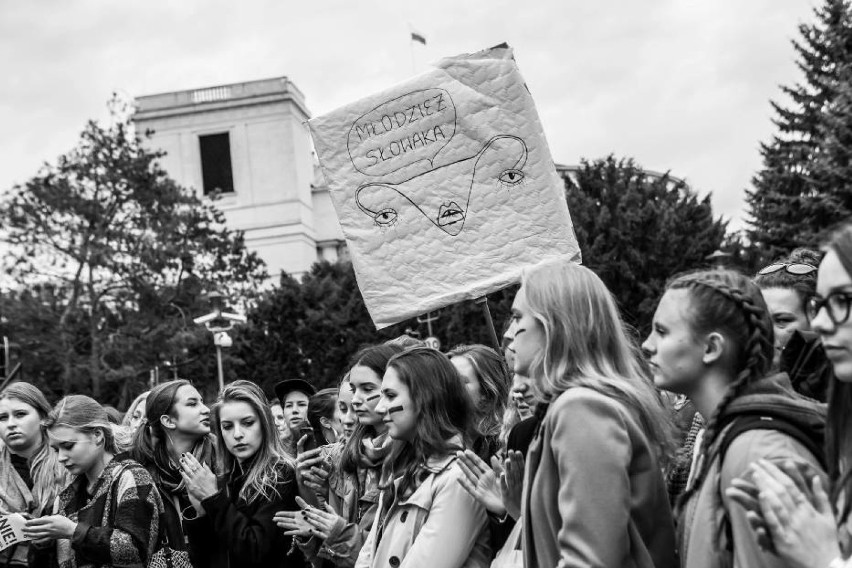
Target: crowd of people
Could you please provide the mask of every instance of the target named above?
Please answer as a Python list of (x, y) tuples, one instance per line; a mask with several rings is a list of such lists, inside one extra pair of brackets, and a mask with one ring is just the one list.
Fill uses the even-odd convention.
[(121, 420), (92, 398), (74, 393), (51, 405), (35, 385), (17, 381), (0, 393), (0, 514), (22, 514), (25, 540), (0, 551), (0, 566), (82, 567), (86, 566), (356, 568), (747, 567), (852, 568), (852, 424), (852, 223), (835, 232), (822, 251), (798, 250), (749, 276), (727, 269), (706, 269), (673, 276), (658, 303), (650, 334), (640, 342), (623, 322), (615, 299), (595, 272), (569, 261), (548, 261), (525, 270), (501, 351), (481, 345), (461, 345), (444, 354), (406, 336), (359, 349), (336, 387), (318, 391), (305, 379), (282, 380), (270, 394), (246, 379), (227, 384), (209, 407), (190, 380), (172, 380), (136, 397)]

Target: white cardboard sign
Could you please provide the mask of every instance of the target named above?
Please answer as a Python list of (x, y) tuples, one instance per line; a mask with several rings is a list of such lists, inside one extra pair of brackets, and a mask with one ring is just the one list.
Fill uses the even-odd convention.
[(360, 288), (377, 329), (463, 300), (476, 298), (518, 282), (522, 268), (558, 256), (580, 261), (580, 253), (564, 197), (563, 181), (557, 174), (536, 110), (509, 48), (500, 47), (475, 54), (443, 59), (430, 70), (406, 82), (309, 121), (319, 159), (347, 242)]

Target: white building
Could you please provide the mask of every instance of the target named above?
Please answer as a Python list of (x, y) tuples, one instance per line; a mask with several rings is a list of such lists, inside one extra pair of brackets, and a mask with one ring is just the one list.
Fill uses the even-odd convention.
[(261, 256), (275, 280), (280, 270), (300, 276), (318, 259), (334, 261), (348, 253), (327, 188), (316, 165), (306, 121), (309, 117), (303, 94), (287, 77), (281, 77), (192, 90), (174, 92), (138, 97), (134, 121), (140, 131), (154, 130), (150, 145), (167, 153), (160, 163), (172, 178), (202, 195), (220, 194), (216, 204), (224, 213), (230, 228), (245, 231), (246, 245)]

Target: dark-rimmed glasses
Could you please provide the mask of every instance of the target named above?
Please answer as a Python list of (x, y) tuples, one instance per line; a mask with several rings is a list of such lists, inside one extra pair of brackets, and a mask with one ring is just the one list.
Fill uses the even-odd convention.
[(774, 263), (762, 268), (758, 273), (758, 275), (765, 275), (772, 274), (781, 270), (785, 270), (787, 273), (798, 276), (811, 274), (817, 271), (817, 267), (809, 264), (799, 263)]
[(824, 298), (819, 296), (813, 296), (806, 302), (807, 315), (812, 322), (822, 309), (826, 308), (829, 318), (835, 326), (839, 326), (847, 321), (850, 315), (850, 307), (852, 304), (852, 291), (846, 290), (839, 290), (831, 293)]

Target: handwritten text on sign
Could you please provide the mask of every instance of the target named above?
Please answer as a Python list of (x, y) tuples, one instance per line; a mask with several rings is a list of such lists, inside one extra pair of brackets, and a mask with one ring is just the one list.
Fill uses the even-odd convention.
[(456, 110), (448, 92), (439, 88), (430, 88), (409, 93), (385, 102), (356, 119), (348, 134), (347, 145), (351, 161), (358, 171), (368, 176), (379, 176), (394, 172), (424, 159), (431, 167), (436, 154), (446, 146), (455, 133), (456, 125)]
[(23, 535), (23, 528), (26, 522), (25, 518), (21, 515), (16, 513), (14, 514), (0, 516), (0, 551), (20, 542), (27, 540)]

